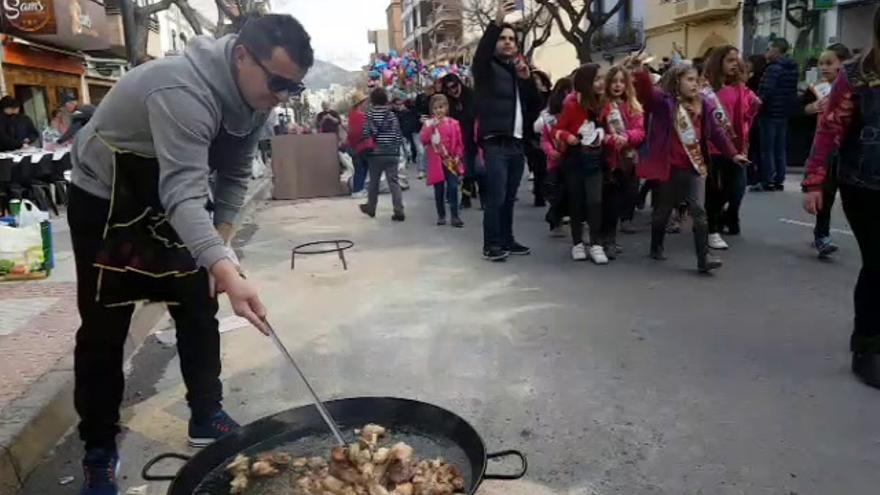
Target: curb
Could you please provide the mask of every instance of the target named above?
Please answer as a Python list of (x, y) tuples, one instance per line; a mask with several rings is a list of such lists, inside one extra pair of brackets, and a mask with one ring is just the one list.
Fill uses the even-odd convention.
[[(74, 370), (72, 354), (61, 359), (55, 366), (32, 385), (24, 396), (17, 399), (4, 408), (0, 417), (0, 495), (11, 495), (21, 489), (26, 479), (77, 421), (77, 416), (73, 406)], [(124, 354), (126, 363), (139, 348), (166, 313), (164, 304), (147, 304), (138, 306), (134, 311)], [(250, 217), (261, 202), (269, 198), (272, 182), (271, 177), (267, 176), (253, 181), (247, 195), (238, 222)]]
[[(62, 359), (47, 373), (31, 386), (26, 395), (18, 399), (5, 408), (0, 419), (0, 494), (11, 494), (20, 489), (24, 481), (65, 433), (76, 423), (76, 413), (73, 407), (73, 355)], [(140, 346), (166, 311), (163, 304), (148, 304), (137, 307), (133, 314), (129, 335), (125, 347), (126, 361)]]

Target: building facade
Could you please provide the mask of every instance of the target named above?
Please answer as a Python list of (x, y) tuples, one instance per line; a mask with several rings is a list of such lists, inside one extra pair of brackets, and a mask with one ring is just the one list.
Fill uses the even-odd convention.
[(646, 0), (644, 11), (644, 26), (646, 41), (646, 51), (657, 57), (671, 57), (676, 51), (686, 58), (702, 57), (713, 47), (728, 44), (742, 47), (742, 17), (741, 0)]
[(404, 47), (403, 31), (402, 0), (392, 0), (386, 10), (388, 36), (390, 48), (398, 52), (402, 52)]
[(403, 37), (404, 51), (415, 51), (427, 64), (440, 63), (457, 60), (466, 56), (466, 51), (463, 45), (464, 33), (463, 10), (463, 0), (403, 0), (402, 18), (403, 22)]

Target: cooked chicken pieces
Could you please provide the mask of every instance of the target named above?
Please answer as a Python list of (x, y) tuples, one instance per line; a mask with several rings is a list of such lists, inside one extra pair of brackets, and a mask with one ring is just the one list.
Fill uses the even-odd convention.
[(380, 447), (380, 442), (388, 433), (384, 427), (372, 423), (355, 432), (358, 436), (358, 441), (345, 447), (336, 447), (331, 450), (329, 460), (320, 457), (304, 458), (294, 458), (285, 452), (269, 452), (260, 454), (253, 460), (240, 454), (227, 466), (227, 470), (233, 477), (230, 487), (231, 494), (247, 494), (251, 479), (270, 478), (287, 473), (291, 481), (291, 495), (450, 495), (464, 493), (465, 483), (458, 468), (441, 459), (429, 460), (417, 460), (413, 447), (400, 441), (389, 447)]

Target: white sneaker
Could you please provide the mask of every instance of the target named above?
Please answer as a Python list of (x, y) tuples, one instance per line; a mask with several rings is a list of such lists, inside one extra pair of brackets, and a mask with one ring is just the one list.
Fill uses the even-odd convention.
[(711, 249), (720, 250), (726, 250), (729, 246), (723, 239), (720, 234), (716, 233), (712, 233), (714, 234), (709, 234), (708, 239), (708, 244)]
[(601, 245), (594, 245), (589, 248), (589, 253), (590, 257), (595, 264), (600, 265), (608, 264), (609, 261)]
[(361, 191), (355, 192), (351, 194), (351, 198), (354, 199), (363, 199), (367, 197), (368, 195), (366, 189), (362, 189)]
[(582, 242), (572, 247), (572, 259), (575, 261), (583, 261), (587, 259), (587, 256), (585, 246)]

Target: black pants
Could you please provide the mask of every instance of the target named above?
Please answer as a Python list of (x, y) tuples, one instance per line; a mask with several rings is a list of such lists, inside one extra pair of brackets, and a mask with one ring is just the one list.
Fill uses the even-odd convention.
[(638, 195), (638, 181), (634, 169), (626, 171), (618, 169), (606, 173), (602, 193), (602, 212), (601, 231), (602, 243), (615, 243), (618, 226), (621, 220), (632, 220)]
[[(708, 220), (709, 233), (721, 233), (723, 225), (739, 225), (739, 212), (745, 191), (746, 173), (742, 166), (724, 156), (712, 156), (711, 166), (706, 187), (706, 209)], [(725, 204), (727, 208), (725, 213)]]
[(547, 175), (547, 158), (540, 146), (530, 142), (526, 147), (526, 156), (530, 169), (534, 175), (533, 186), (533, 193), (536, 206), (542, 206), (545, 202), (544, 192)]
[(880, 202), (880, 191), (844, 184), (839, 185), (843, 208), (859, 246), (862, 258), (862, 266), (854, 292), (855, 319), (851, 345), (853, 351), (862, 352), (880, 353), (880, 287), (880, 217), (877, 213)]
[[(75, 407), (80, 417), (79, 433), (87, 448), (115, 448), (115, 438), (119, 431), (120, 408), (124, 387), (123, 352), (134, 306), (130, 305), (108, 308), (96, 302), (98, 270), (93, 264), (100, 249), (110, 202), (94, 196), (72, 185), (69, 196), (68, 217), (76, 265), (77, 281), (77, 303), (82, 323), (76, 334), (75, 361)], [(195, 419), (207, 418), (219, 409), (222, 398), (220, 351), (220, 339), (216, 317), (218, 306), (216, 299), (209, 297), (207, 273), (203, 270), (194, 276), (202, 277), (204, 290), (191, 294), (191, 301), (169, 306), (169, 312), (175, 321), (182, 374), (188, 391), (186, 398)]]
[(586, 153), (574, 149), (562, 162), (565, 193), (568, 203), (568, 207), (573, 245), (584, 243), (583, 236), (583, 226), (584, 220), (588, 224), (590, 237), (589, 245), (598, 244), (601, 240), (600, 234), (602, 227), (602, 186), (603, 176), (598, 154)]
[(705, 260), (708, 250), (708, 229), (706, 212), (704, 207), (705, 185), (705, 178), (699, 175), (695, 170), (688, 168), (672, 168), (669, 180), (657, 183), (653, 193), (656, 197), (655, 204), (652, 215), (652, 232), (651, 247), (652, 251), (662, 250), (667, 224), (673, 209), (685, 202), (693, 220), (693, 230), (696, 254), (699, 261)]
[(830, 226), (831, 214), (835, 201), (838, 190), (837, 172), (838, 168), (838, 160), (835, 156), (831, 161), (826, 180), (823, 185), (823, 206), (816, 216), (816, 221), (814, 231), (814, 237), (817, 241), (818, 239), (830, 236)]
[(551, 230), (561, 226), (563, 217), (567, 215), (567, 203), (564, 180), (560, 165), (548, 171), (544, 186), (545, 188), (545, 196), (549, 204), (548, 210), (545, 216), (545, 220), (548, 223)]

